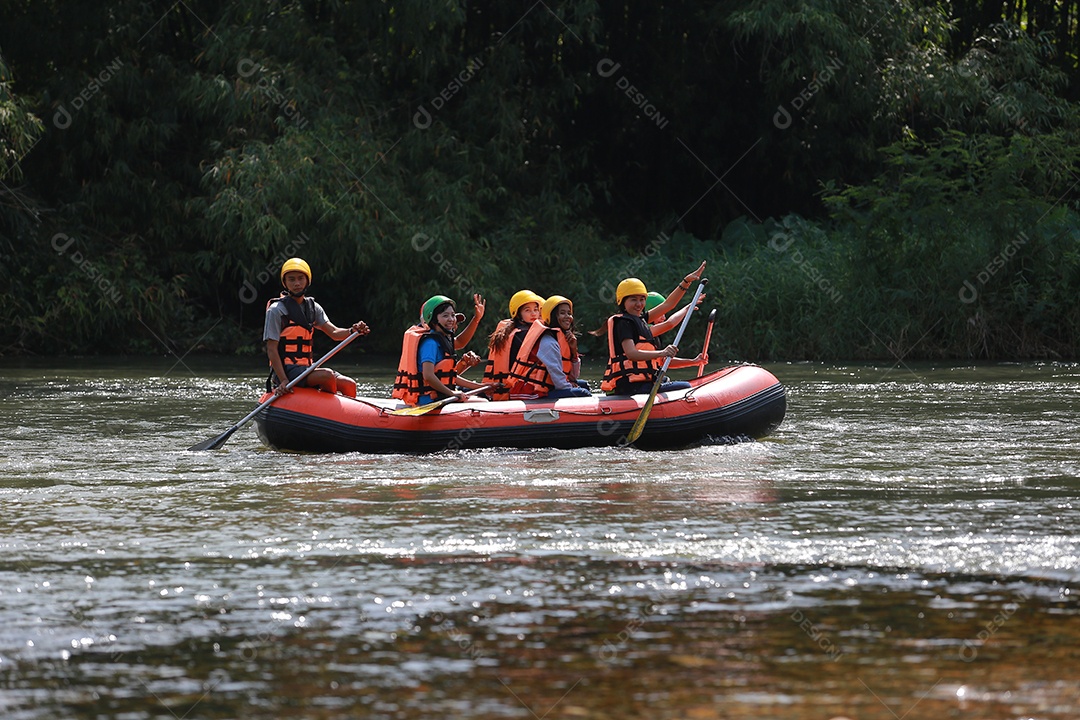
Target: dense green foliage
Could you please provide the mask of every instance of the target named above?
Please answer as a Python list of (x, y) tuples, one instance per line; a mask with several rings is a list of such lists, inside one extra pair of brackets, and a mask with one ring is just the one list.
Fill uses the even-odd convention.
[(152, 3), (118, 0), (103, 10), (65, 2), (6, 2), (0, 45), (0, 262), (12, 310), (6, 353), (257, 351), (263, 305), (276, 291), (281, 260), (299, 254), (315, 268), (314, 293), (338, 325), (364, 318), (376, 329), (365, 347), (392, 352), (426, 296), (443, 291), (461, 300), (479, 291), (491, 301), (482, 332), (491, 331), (512, 292), (523, 287), (573, 296), (581, 326), (596, 327), (611, 310), (611, 287), (630, 274), (665, 292), (702, 259), (710, 260), (710, 302), (721, 309), (714, 358), (756, 360), (784, 358), (1076, 357), (1080, 348), (1080, 251), (1076, 27), (1065, 3), (915, 2), (911, 0), (573, 3), (280, 1)]

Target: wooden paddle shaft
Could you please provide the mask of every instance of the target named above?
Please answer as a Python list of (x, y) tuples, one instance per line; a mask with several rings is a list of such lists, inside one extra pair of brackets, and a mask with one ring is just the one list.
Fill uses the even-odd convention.
[[(300, 375), (288, 382), (285, 386), (285, 390), (290, 390), (306, 378), (309, 374), (329, 360), (350, 343), (359, 336), (359, 332), (353, 332), (321, 358), (305, 369)], [(276, 400), (279, 396), (276, 394), (267, 400), (237, 424), (238, 426), (242, 425), (254, 417), (267, 406)]]
[[(207, 441), (192, 446), (189, 450), (198, 451), (216, 449), (225, 443), (234, 432), (252, 419), (281, 396), (276, 393), (263, 402), (251, 412), (220, 435)], [(303, 380), (309, 374), (335, 355), (360, 335), (358, 332), (352, 332), (347, 338), (342, 341), (329, 352), (307, 368), (299, 375), (284, 386), (286, 390), (291, 389)]]
[[(627, 436), (628, 443), (633, 443), (640, 437), (649, 416), (657, 395), (662, 384), (672, 356), (666, 356), (662, 366), (656, 376), (645, 404)], [(679, 329), (674, 344), (677, 347), (683, 335), (701, 294), (708, 280), (702, 278)]]

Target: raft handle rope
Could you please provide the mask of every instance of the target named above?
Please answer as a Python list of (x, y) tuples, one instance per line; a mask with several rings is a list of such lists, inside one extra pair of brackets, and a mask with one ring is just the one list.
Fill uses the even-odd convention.
[[(485, 409), (482, 403), (474, 403), (465, 408), (444, 414), (444, 416), (451, 416), (467, 412), (474, 417), (482, 415), (513, 416), (522, 414), (521, 410)], [(565, 415), (584, 417), (598, 417), (611, 415), (613, 411), (608, 407), (602, 407), (599, 412), (586, 412), (560, 409), (558, 412)], [(394, 408), (385, 408), (380, 406), (372, 405), (371, 407), (380, 409), (381, 414), (393, 415)], [(629, 413), (635, 413), (636, 409), (630, 409), (620, 412)]]

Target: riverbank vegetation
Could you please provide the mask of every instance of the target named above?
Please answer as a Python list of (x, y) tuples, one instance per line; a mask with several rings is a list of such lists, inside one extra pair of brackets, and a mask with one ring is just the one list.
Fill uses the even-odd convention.
[(153, 3), (120, 0), (102, 8), (47, 1), (10, 3), (0, 33), (0, 264), (9, 314), (9, 340), (0, 354), (258, 352), (262, 315), (283, 258), (299, 254), (315, 269), (312, 291), (339, 325), (362, 317), (376, 328), (365, 347), (391, 353), (425, 297), (441, 291), (465, 302), (476, 291), (490, 299), (482, 332), (491, 331), (513, 290), (572, 296), (580, 325), (595, 328), (612, 309), (612, 287), (628, 274), (665, 293), (702, 259), (709, 260), (709, 305), (719, 307), (713, 359), (1076, 358), (1080, 352), (1080, 192), (1079, 33), (1070, 3), (962, 1), (756, 2), (382, 3), (319, 0)]

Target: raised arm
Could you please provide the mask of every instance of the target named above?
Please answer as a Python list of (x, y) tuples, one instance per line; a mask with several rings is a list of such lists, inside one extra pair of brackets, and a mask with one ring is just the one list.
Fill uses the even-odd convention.
[(468, 345), (475, 333), (484, 314), (486, 302), (480, 294), (474, 294), (474, 315), (466, 327), (455, 339), (454, 345), (456, 350), (462, 349)]
[(664, 302), (652, 311), (656, 316), (665, 315), (670, 312), (676, 307), (692, 284), (700, 279), (707, 263), (703, 262), (696, 270), (684, 277), (683, 281), (668, 295)]
[[(670, 317), (659, 323), (653, 324), (651, 327), (654, 338), (663, 333), (668, 331), (678, 326), (681, 322), (689, 308), (689, 304), (676, 312)], [(699, 298), (698, 306), (704, 301), (705, 297), (704, 292)]]

